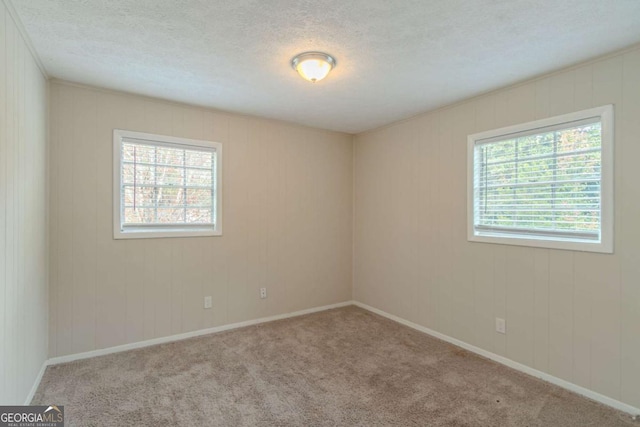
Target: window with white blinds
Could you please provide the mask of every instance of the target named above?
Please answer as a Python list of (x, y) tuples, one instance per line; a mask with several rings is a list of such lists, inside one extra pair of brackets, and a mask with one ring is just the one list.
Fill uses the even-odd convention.
[(469, 136), (469, 240), (477, 241), (603, 252), (612, 252), (612, 177), (612, 128), (613, 106), (606, 106), (507, 128)]
[(220, 174), (221, 144), (208, 141), (200, 141), (134, 132), (115, 130), (114, 135), (114, 222), (114, 238), (121, 238), (207, 236), (221, 234), (220, 211)]

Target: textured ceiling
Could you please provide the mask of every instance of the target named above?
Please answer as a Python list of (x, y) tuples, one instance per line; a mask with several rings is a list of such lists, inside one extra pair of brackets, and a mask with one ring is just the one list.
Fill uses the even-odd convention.
[[(351, 133), (367, 130), (486, 91), (633, 44), (640, 41), (640, 0), (226, 0), (13, 0), (15, 6), (50, 76), (77, 82)], [(294, 55), (305, 50), (322, 50), (334, 55), (339, 64), (326, 80), (314, 85), (298, 77), (288, 64)]]

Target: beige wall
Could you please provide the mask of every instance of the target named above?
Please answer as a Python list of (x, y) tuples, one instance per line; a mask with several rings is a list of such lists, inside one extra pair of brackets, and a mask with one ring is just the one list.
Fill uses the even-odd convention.
[(47, 82), (37, 65), (4, 3), (0, 0), (0, 404), (23, 404), (47, 355), (47, 308), (46, 219), (47, 204), (46, 183)]
[[(634, 406), (640, 407), (640, 154), (640, 49), (636, 49), (502, 90), (378, 130), (358, 135), (355, 139), (355, 227), (354, 298), (359, 301)], [(610, 103), (615, 104), (615, 199), (615, 254), (611, 255), (474, 243), (466, 241), (466, 138), (468, 134)], [(494, 317), (507, 318), (507, 335), (495, 334)]]
[[(344, 301), (351, 299), (352, 255), (352, 136), (213, 111), (141, 97), (51, 82), (51, 238), (50, 357), (77, 353)], [(222, 142), (223, 146), (223, 237), (119, 240), (112, 239), (112, 132), (114, 128)], [(203, 296), (213, 296), (213, 310), (203, 310)], [(259, 287), (268, 287), (268, 299), (259, 299)]]

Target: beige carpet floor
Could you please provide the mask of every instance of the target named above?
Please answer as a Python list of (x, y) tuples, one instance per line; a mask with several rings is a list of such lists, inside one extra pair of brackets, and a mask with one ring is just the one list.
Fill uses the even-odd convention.
[(595, 426), (640, 426), (627, 415), (511, 369), (356, 307), (347, 307), (177, 342), (48, 367), (32, 404), (64, 404), (68, 426)]

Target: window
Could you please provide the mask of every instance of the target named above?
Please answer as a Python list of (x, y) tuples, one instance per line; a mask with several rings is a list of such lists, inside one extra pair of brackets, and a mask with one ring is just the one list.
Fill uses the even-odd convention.
[(221, 178), (222, 148), (220, 143), (179, 138), (119, 130), (114, 130), (114, 239), (166, 237), (209, 236), (221, 235)]
[(613, 253), (613, 105), (578, 112), (468, 136), (468, 240), (472, 241), (609, 253)]

